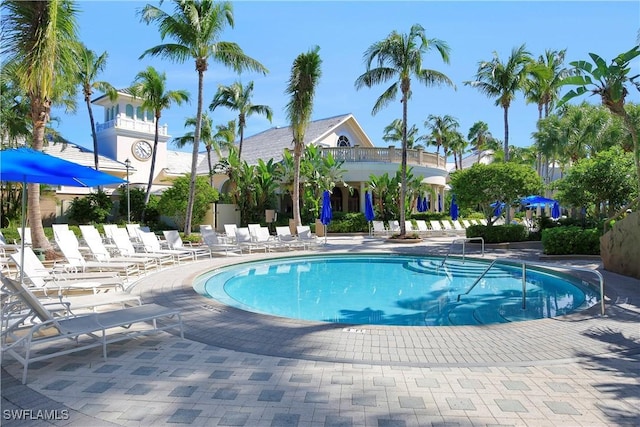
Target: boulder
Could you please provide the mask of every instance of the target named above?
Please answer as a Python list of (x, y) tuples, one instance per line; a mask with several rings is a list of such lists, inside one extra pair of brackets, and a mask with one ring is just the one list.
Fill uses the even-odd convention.
[(603, 265), (605, 269), (619, 274), (640, 279), (640, 212), (632, 212), (622, 220), (616, 222), (610, 231), (600, 238), (600, 249)]

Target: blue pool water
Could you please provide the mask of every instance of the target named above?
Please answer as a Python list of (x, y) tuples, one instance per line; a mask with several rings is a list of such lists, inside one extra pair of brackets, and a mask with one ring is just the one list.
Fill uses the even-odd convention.
[(355, 255), (292, 257), (253, 262), (217, 269), (199, 277), (194, 284), (196, 291), (230, 306), (253, 312), (291, 318), (335, 323), (422, 326), (476, 325), (528, 320), (559, 316), (594, 305), (598, 300), (597, 292), (578, 280), (541, 270), (528, 268), (526, 275), (526, 303), (523, 310), (522, 271), (521, 266), (494, 265), (469, 293), (465, 294), (487, 267), (488, 262), (465, 260), (447, 260), (445, 266), (441, 268), (442, 258), (368, 254)]

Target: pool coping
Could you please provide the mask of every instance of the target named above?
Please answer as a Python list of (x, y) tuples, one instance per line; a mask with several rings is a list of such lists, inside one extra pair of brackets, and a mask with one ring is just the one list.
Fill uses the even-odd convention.
[[(212, 269), (235, 263), (288, 255), (278, 252), (269, 254), (256, 254), (202, 261), (164, 271), (161, 284), (152, 276), (141, 279), (135, 287), (145, 301), (183, 309), (185, 335), (188, 339), (236, 351), (287, 358), (332, 362), (419, 366), (487, 366), (524, 365), (558, 363), (616, 352), (623, 347), (632, 352), (640, 352), (640, 340), (637, 325), (640, 320), (640, 313), (615, 304), (617, 275), (600, 270), (608, 278), (606, 316), (599, 316), (599, 307), (557, 318), (481, 326), (392, 326), (362, 325), (354, 326), (289, 319), (248, 312), (226, 306), (197, 294), (191, 285), (196, 276)], [(350, 253), (346, 251), (325, 249), (318, 251), (297, 251), (294, 255), (314, 255), (326, 253)], [(611, 335), (605, 340), (599, 339), (603, 334)], [(496, 258), (504, 254), (495, 253)]]

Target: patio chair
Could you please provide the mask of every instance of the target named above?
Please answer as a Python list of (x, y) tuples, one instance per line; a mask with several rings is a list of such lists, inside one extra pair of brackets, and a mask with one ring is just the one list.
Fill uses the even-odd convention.
[(201, 228), (201, 231), (204, 243), (207, 245), (212, 252), (224, 252), (227, 257), (231, 253), (237, 252), (242, 255), (242, 247), (235, 243), (231, 243), (224, 237), (218, 235), (214, 229)]
[(375, 220), (373, 221), (372, 222), (373, 230), (373, 234), (374, 236), (378, 235), (382, 236), (386, 236), (389, 234), (389, 230), (385, 227), (384, 222), (379, 220)]
[(170, 249), (162, 249), (160, 242), (157, 237), (153, 232), (138, 231), (138, 235), (141, 240), (142, 248), (143, 246), (145, 252), (153, 254), (165, 254), (173, 256), (175, 262), (180, 263), (181, 261), (192, 260), (196, 259), (191, 251)]
[(399, 221), (397, 220), (390, 220), (389, 223), (389, 231), (391, 234), (395, 234), (400, 233), (400, 228)]
[(266, 244), (262, 243), (255, 242), (250, 233), (248, 227), (240, 227), (235, 230), (236, 243), (241, 247), (247, 249), (249, 253), (256, 249), (264, 249), (264, 252), (267, 252), (268, 248)]
[(159, 268), (159, 265), (154, 258), (146, 257), (136, 257), (120, 256), (116, 257), (112, 256), (110, 252), (104, 245), (101, 240), (90, 239), (88, 240), (85, 239), (86, 244), (90, 249), (92, 258), (97, 261), (111, 263), (134, 263), (140, 271), (145, 273), (150, 270)]
[(269, 251), (285, 248), (289, 248), (287, 246), (282, 244), (279, 239), (271, 235), (268, 228), (260, 226), (260, 227), (254, 229), (252, 237), (254, 242), (260, 244), (264, 244), (267, 248), (268, 252)]
[(0, 231), (0, 248), (7, 251), (11, 251), (19, 249), (22, 247), (20, 244), (14, 244), (8, 243), (5, 237), (2, 233), (2, 231)]
[(297, 226), (297, 230), (298, 240), (304, 243), (305, 249), (309, 249), (312, 247), (316, 247), (322, 243), (315, 234), (311, 233), (310, 226)]
[(290, 226), (276, 226), (276, 235), (280, 242), (284, 245), (290, 249), (299, 248), (304, 248), (305, 246), (304, 242), (300, 241), (297, 237), (291, 234)]
[[(184, 334), (180, 310), (153, 304), (147, 304), (128, 308), (71, 316), (64, 318), (56, 318), (31, 291), (20, 283), (4, 276), (0, 276), (3, 286), (12, 296), (20, 301), (32, 315), (21, 321), (12, 323), (10, 327), (3, 331), (1, 339), (2, 353), (10, 355), (23, 366), (22, 384), (26, 384), (29, 364), (35, 362), (96, 347), (102, 347), (102, 353), (105, 360), (107, 359), (107, 345), (116, 342), (142, 335), (170, 329), (177, 329), (184, 340)], [(39, 347), (51, 343), (45, 352), (37, 351)], [(146, 324), (145, 328), (133, 329), (133, 324)], [(26, 323), (29, 318), (39, 319), (38, 323)], [(124, 331), (115, 329), (117, 328), (124, 328)]]
[(427, 236), (431, 234), (432, 234), (433, 230), (429, 229), (428, 224), (427, 226), (426, 220), (416, 220), (416, 226), (418, 234), (422, 236)]
[(207, 246), (195, 247), (190, 245), (186, 247), (178, 231), (176, 230), (164, 230), (163, 233), (164, 236), (169, 245), (169, 248), (175, 250), (181, 250), (188, 251), (192, 253), (195, 260), (201, 257), (212, 259), (212, 255), (211, 250)]
[(405, 220), (405, 231), (408, 233), (412, 232), (416, 232), (418, 231), (416, 227), (415, 229), (413, 223), (411, 220)]
[(110, 231), (112, 240), (120, 256), (131, 258), (132, 260), (138, 258), (153, 259), (160, 269), (163, 265), (172, 265), (176, 263), (172, 254), (167, 254), (157, 253), (159, 254), (144, 252), (137, 252), (129, 237), (129, 235), (125, 228), (114, 227)]
[(224, 224), (224, 228), (226, 237), (231, 241), (235, 241), (236, 237), (236, 232), (237, 228), (236, 224)]
[(21, 227), (20, 226), (17, 230), (21, 240), (23, 240), (25, 246), (31, 246), (32, 244), (31, 232), (30, 227), (25, 227), (24, 229), (24, 233)]
[(430, 220), (429, 224), (430, 224), (432, 232), (435, 234), (444, 235), (446, 234), (446, 231), (440, 222), (441, 221), (435, 220)]
[(77, 270), (82, 272), (97, 271), (113, 271), (125, 275), (128, 279), (130, 275), (138, 274), (140, 271), (136, 263), (132, 262), (113, 262), (91, 261), (86, 260), (78, 248), (73, 242), (66, 238), (61, 240), (57, 240), (58, 246), (69, 265)]
[(472, 225), (470, 221), (471, 220), (462, 219), (460, 221), (462, 225), (465, 229), (470, 227)]
[(64, 270), (46, 269), (30, 247), (25, 247), (23, 256), (20, 250), (9, 255), (11, 259), (19, 268), (22, 266), (22, 273), (24, 276), (24, 280), (30, 283), (44, 295), (48, 295), (49, 291), (59, 294), (64, 290), (92, 290), (94, 294), (104, 290), (115, 289), (119, 289), (124, 290), (124, 284), (122, 278), (115, 272), (80, 273), (68, 272)]

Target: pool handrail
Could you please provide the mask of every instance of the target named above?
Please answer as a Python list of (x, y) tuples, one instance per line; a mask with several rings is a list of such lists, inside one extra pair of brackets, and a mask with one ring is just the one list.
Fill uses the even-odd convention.
[(477, 240), (481, 241), (481, 256), (484, 256), (485, 248), (485, 243), (483, 237), (472, 237), (470, 238), (457, 238), (452, 241), (450, 245), (449, 249), (442, 262), (440, 267), (444, 266), (444, 265), (448, 258), (451, 253), (454, 244), (462, 242), (462, 262), (464, 263), (465, 258), (465, 254), (466, 242)]
[(528, 265), (554, 269), (563, 269), (586, 272), (595, 274), (598, 278), (599, 282), (600, 300), (600, 315), (605, 317), (604, 282), (604, 278), (599, 271), (592, 269), (570, 266), (560, 266), (552, 264), (540, 262), (534, 262), (522, 260), (498, 259), (494, 259), (484, 272), (480, 275), (467, 291), (458, 295), (457, 301), (460, 301), (461, 296), (464, 295), (469, 294), (473, 288), (477, 285), (484, 275), (496, 264), (505, 264), (516, 265), (520, 264), (522, 268), (523, 294), (523, 308), (524, 308), (526, 297), (526, 266)]

